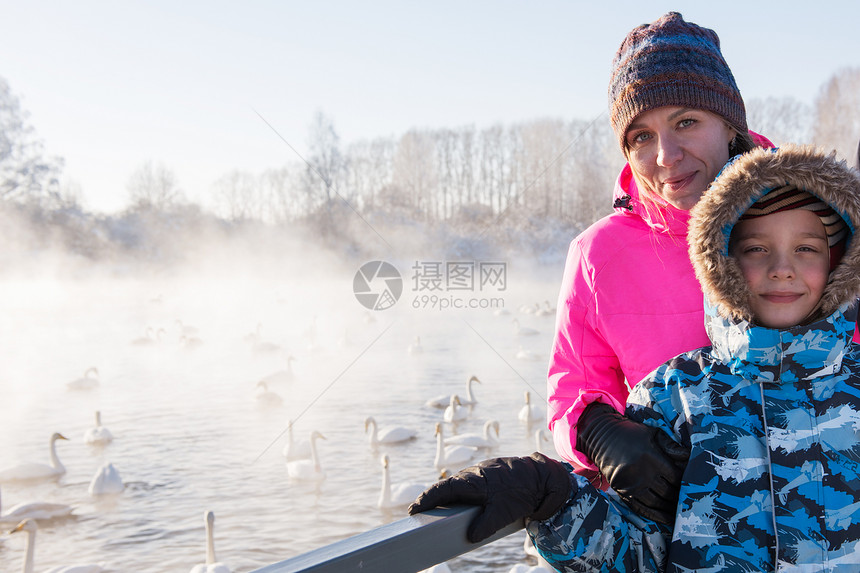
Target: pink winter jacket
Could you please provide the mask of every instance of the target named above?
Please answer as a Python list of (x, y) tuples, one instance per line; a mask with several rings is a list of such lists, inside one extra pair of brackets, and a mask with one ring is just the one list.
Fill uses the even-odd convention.
[[(576, 448), (576, 422), (586, 405), (595, 401), (605, 402), (623, 413), (630, 388), (661, 364), (679, 354), (711, 344), (704, 330), (703, 295), (688, 258), (687, 231), (689, 212), (678, 209), (656, 197), (661, 208), (644, 208), (630, 168), (627, 164), (619, 176), (614, 190), (615, 212), (594, 223), (571, 242), (565, 267), (557, 308), (556, 331), (548, 373), (548, 422), (557, 452), (580, 473), (588, 474), (598, 469)], [(752, 134), (759, 144), (773, 147), (766, 138)]]
[(629, 166), (625, 166), (615, 185), (615, 212), (596, 222), (572, 241), (567, 259), (558, 302), (556, 330), (548, 376), (548, 419), (557, 452), (578, 469), (597, 469), (585, 456), (575, 449), (576, 437), (575, 423), (585, 406), (596, 400), (624, 410), (629, 388), (665, 361), (685, 351), (707, 345), (709, 341), (704, 329), (703, 295), (688, 257), (686, 234), (690, 213), (663, 202), (660, 211), (642, 204)]

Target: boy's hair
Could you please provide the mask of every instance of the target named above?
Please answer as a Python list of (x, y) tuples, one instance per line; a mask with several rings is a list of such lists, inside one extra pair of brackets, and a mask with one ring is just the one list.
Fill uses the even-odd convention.
[(826, 203), (814, 195), (791, 184), (788, 184), (775, 188), (764, 194), (739, 217), (739, 221), (754, 219), (776, 213), (799, 209), (809, 210), (818, 216), (824, 226), (828, 241), (830, 264), (831, 271), (835, 268), (845, 251), (845, 244), (849, 233), (849, 229), (843, 218)]

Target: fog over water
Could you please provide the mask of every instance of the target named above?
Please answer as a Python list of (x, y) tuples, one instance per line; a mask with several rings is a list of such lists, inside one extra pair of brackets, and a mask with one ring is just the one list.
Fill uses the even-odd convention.
[[(466, 379), (475, 374), (481, 382), (472, 386), (477, 402), (460, 424), (443, 423), (444, 434), (480, 432), (486, 419), (499, 420), (500, 446), (473, 458), (528, 454), (536, 449), (535, 431), (544, 426), (546, 366), (554, 316), (532, 311), (555, 305), (563, 262), (558, 255), (518, 258), (482, 249), (479, 257), (462, 248), (454, 255), (428, 249), (379, 256), (402, 274), (402, 295), (391, 309), (366, 310), (353, 294), (355, 272), (368, 260), (349, 260), (296, 241), (273, 249), (238, 244), (197, 252), (192, 260), (161, 265), (126, 263), (101, 264), (20, 249), (3, 271), (0, 309), (0, 471), (22, 462), (49, 462), (49, 437), (57, 431), (69, 439), (55, 444), (67, 472), (57, 480), (38, 483), (0, 483), (3, 513), (19, 502), (48, 501), (74, 506), (74, 516), (41, 523), (36, 539), (36, 571), (74, 563), (99, 562), (112, 571), (186, 571), (205, 560), (204, 511), (213, 510), (216, 557), (235, 571), (249, 571), (405, 517), (405, 508), (380, 509), (377, 505), (382, 485), (381, 455), (389, 454), (391, 481), (431, 483), (436, 480), (434, 425), (443, 421), (443, 411), (423, 405), (426, 399), (445, 393), (465, 394)], [(453, 571), (508, 571), (515, 563), (526, 563), (522, 533), (450, 562)], [(326, 437), (315, 442), (325, 479), (314, 483), (289, 479), (283, 453), (292, 419), (295, 439), (306, 439), (315, 429)], [(417, 273), (451, 261), (474, 263), (476, 281), (471, 289), (429, 291), (418, 287)], [(417, 438), (405, 444), (371, 447), (363, 423), (370, 415), (382, 426), (403, 426), (417, 430)], [(125, 489), (117, 495), (91, 496), (87, 487), (98, 468), (109, 461), (120, 472)], [(26, 534), (0, 535), (0, 571), (17, 571), (23, 566)], [(505, 315), (488, 308), (461, 310), (432, 308), (431, 295), (446, 299), (504, 306)], [(115, 439), (103, 448), (84, 443), (84, 433), (94, 426), (96, 410)], [(477, 270), (483, 262), (503, 263), (506, 282), (481, 285)], [(540, 420), (529, 427), (517, 419), (527, 390), (541, 410)], [(272, 377), (266, 389), (280, 397), (282, 404), (260, 403), (258, 381), (289, 368), (292, 374)], [(68, 384), (97, 368), (97, 384), (90, 390), (72, 390)], [(538, 333), (517, 336), (514, 321)], [(418, 340), (423, 352), (408, 352)], [(559, 238), (562, 251), (570, 237)], [(551, 444), (541, 448), (554, 456)]]

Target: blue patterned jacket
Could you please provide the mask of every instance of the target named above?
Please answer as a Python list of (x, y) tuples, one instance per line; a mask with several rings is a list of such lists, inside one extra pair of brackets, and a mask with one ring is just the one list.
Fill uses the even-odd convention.
[[(543, 557), (561, 571), (663, 571), (682, 572), (743, 571), (812, 571), (860, 571), (860, 353), (851, 340), (855, 329), (860, 268), (860, 241), (852, 241), (825, 290), (817, 321), (781, 331), (755, 326), (743, 316), (744, 293), (737, 288), (738, 271), (726, 253), (728, 236), (738, 216), (776, 181), (781, 184), (797, 175), (805, 188), (834, 206), (853, 230), (860, 219), (860, 177), (832, 157), (824, 157), (809, 148), (787, 147), (772, 153), (755, 153), (725, 169), (697, 208), (691, 232), (691, 256), (706, 295), (706, 326), (712, 345), (680, 355), (657, 369), (631, 390), (626, 413), (631, 418), (659, 428), (691, 450), (680, 493), (674, 528), (639, 517), (611, 491), (601, 492), (582, 477), (571, 474), (572, 494), (567, 504), (549, 520), (528, 522), (527, 529)], [(825, 167), (836, 173), (838, 181), (812, 175)], [(765, 173), (748, 172), (764, 163)], [(708, 240), (719, 246), (715, 251), (707, 248)]]

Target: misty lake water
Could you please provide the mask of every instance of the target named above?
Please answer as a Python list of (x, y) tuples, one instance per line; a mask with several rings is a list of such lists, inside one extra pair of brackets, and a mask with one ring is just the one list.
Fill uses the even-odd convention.
[[(536, 449), (535, 432), (544, 422), (527, 427), (517, 417), (527, 390), (544, 413), (546, 365), (554, 318), (521, 312), (520, 307), (555, 303), (562, 264), (536, 272), (508, 263), (506, 290), (488, 294), (503, 300), (507, 315), (488, 309), (462, 310), (415, 308), (417, 294), (404, 267), (403, 295), (395, 306), (385, 311), (366, 311), (353, 296), (353, 275), (358, 266), (326, 275), (284, 268), (252, 273), (240, 268), (202, 276), (189, 273), (141, 279), (133, 276), (4, 279), (0, 303), (0, 471), (21, 462), (49, 462), (49, 436), (58, 431), (70, 440), (57, 442), (57, 454), (68, 471), (56, 482), (0, 485), (4, 511), (19, 502), (48, 501), (73, 505), (75, 516), (41, 524), (36, 539), (36, 571), (76, 563), (100, 562), (111, 571), (186, 571), (205, 560), (204, 510), (216, 515), (214, 534), (217, 557), (235, 572), (250, 571), (405, 517), (405, 509), (385, 510), (376, 507), (382, 484), (381, 454), (389, 454), (391, 481), (432, 483), (436, 479), (434, 426), (444, 414), (423, 404), (428, 398), (445, 393), (464, 393), (467, 378), (475, 374), (482, 383), (473, 385), (477, 402), (464, 422), (443, 425), (445, 433), (480, 432), (486, 419), (499, 420), (501, 446), (474, 459), (500, 455), (526, 455)], [(453, 571), (507, 571), (517, 563), (527, 563), (522, 532), (449, 562)], [(327, 438), (316, 443), (325, 479), (318, 483), (290, 480), (283, 454), (290, 419), (297, 439), (317, 430)], [(370, 415), (381, 425), (414, 427), (419, 437), (402, 445), (371, 448), (363, 424)], [(126, 488), (118, 495), (92, 497), (87, 490), (95, 471), (108, 461), (118, 469)], [(0, 571), (17, 571), (23, 566), (25, 534), (0, 535)], [(268, 389), (283, 398), (282, 406), (259, 404), (257, 381), (286, 367), (289, 353), (293, 379), (273, 382)], [(115, 440), (105, 447), (88, 446), (83, 438), (98, 411)], [(67, 385), (91, 367), (99, 369), (97, 388), (73, 391)], [(183, 344), (180, 327), (196, 328), (197, 346)], [(160, 333), (155, 344), (133, 344), (149, 330)], [(513, 319), (539, 333), (517, 337)], [(253, 344), (251, 337), (281, 348), (272, 352)], [(422, 352), (410, 354), (406, 348), (419, 336)], [(516, 355), (521, 349), (538, 355), (525, 360)], [(457, 296), (488, 296), (486, 292), (465, 292)], [(543, 444), (542, 450), (555, 456), (551, 445)]]

